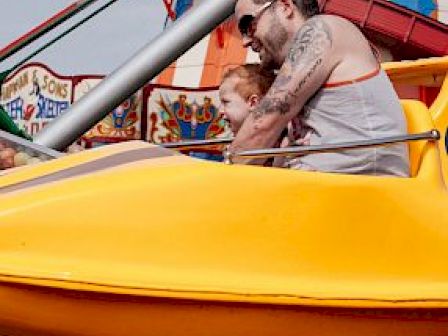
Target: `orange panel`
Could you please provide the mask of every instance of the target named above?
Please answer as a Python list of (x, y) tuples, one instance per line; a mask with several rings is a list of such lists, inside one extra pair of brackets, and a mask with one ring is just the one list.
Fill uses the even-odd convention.
[(240, 34), (237, 30), (236, 25), (234, 20), (232, 20), (223, 24), (224, 38), (224, 45), (221, 49), (218, 42), (218, 33), (214, 30), (209, 43), (209, 47), (200, 86), (202, 87), (219, 86), (223, 73), (230, 67), (246, 63), (247, 50), (243, 47)]
[(204, 64), (200, 87), (208, 87), (215, 86), (219, 85), (220, 79), (219, 74), (218, 76), (221, 60), (222, 55), (226, 47), (226, 38), (224, 35), (224, 45), (222, 48), (219, 44), (217, 30), (214, 30), (211, 34), (209, 42), (208, 47), (206, 58)]
[(157, 79), (157, 84), (164, 85), (172, 85), (173, 83), (174, 76), (176, 65), (175, 61), (173, 64), (172, 64), (168, 67), (161, 73)]

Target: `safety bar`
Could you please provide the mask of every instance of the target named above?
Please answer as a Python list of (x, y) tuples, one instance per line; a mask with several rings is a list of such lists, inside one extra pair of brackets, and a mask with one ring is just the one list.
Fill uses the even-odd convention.
[(227, 151), (224, 154), (225, 163), (231, 164), (234, 157), (251, 158), (255, 159), (260, 158), (264, 158), (290, 156), (300, 156), (310, 154), (333, 152), (336, 152), (344, 150), (351, 150), (388, 145), (396, 143), (418, 141), (424, 140), (435, 141), (440, 139), (440, 134), (437, 129), (433, 129), (422, 133), (399, 135), (373, 139), (327, 144), (320, 145), (302, 146), (250, 150), (234, 153)]

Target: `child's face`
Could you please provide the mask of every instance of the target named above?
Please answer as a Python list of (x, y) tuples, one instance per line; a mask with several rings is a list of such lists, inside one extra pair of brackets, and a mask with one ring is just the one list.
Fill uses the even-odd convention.
[(236, 86), (241, 79), (235, 76), (230, 77), (225, 79), (221, 84), (219, 91), (219, 93), (221, 104), (220, 110), (224, 115), (225, 119), (230, 123), (231, 130), (235, 135), (237, 133), (250, 111), (250, 105), (248, 101), (244, 100), (241, 96), (235, 89)]

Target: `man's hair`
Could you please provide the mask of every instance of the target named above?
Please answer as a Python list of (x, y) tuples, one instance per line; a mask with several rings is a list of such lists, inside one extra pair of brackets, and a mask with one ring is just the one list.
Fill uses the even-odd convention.
[(222, 82), (229, 78), (235, 77), (241, 80), (235, 85), (235, 90), (243, 99), (247, 100), (251, 95), (255, 94), (261, 97), (265, 95), (271, 86), (274, 81), (276, 77), (273, 71), (271, 71), (264, 69), (258, 64), (244, 64), (246, 65), (241, 65), (234, 68), (225, 73), (223, 77)]
[[(319, 9), (319, 5), (317, 0), (292, 0), (301, 13), (301, 14), (307, 18), (311, 17), (315, 15), (319, 14), (320, 10)], [(256, 4), (263, 4), (271, 0), (254, 0), (252, 1)]]

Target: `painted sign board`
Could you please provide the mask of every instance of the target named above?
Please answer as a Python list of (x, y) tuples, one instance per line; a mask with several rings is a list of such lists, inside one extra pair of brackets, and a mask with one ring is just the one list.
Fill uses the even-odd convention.
[(150, 85), (145, 90), (145, 96), (147, 116), (147, 125), (146, 140), (152, 142), (159, 143), (174, 142), (187, 139), (202, 140), (230, 136), (230, 131), (227, 124), (219, 110), (219, 100), (217, 88), (203, 89), (195, 89), (179, 88)]
[[(142, 99), (142, 90), (139, 90), (138, 92), (125, 101), (111, 112), (101, 121), (85, 134), (83, 138), (98, 142), (112, 142), (128, 140), (134, 140), (141, 139), (141, 121), (143, 100)], [(76, 84), (74, 91), (74, 103), (78, 100), (92, 89), (102, 80), (101, 76), (86, 76), (75, 79)]]
[(1, 88), (0, 103), (18, 126), (22, 128), (31, 135), (38, 133), (46, 123), (50, 122), (69, 108), (72, 101), (72, 82), (71, 77), (64, 77), (56, 74), (43, 64), (32, 63), (19, 70), (10, 77), (3, 83)]

